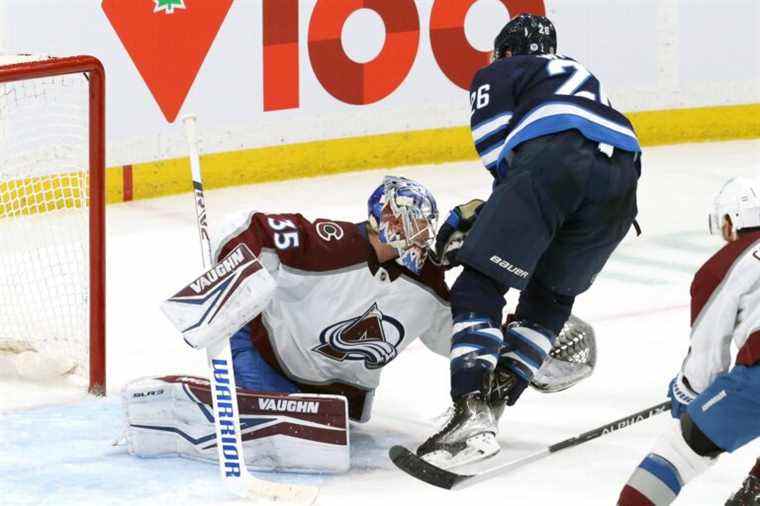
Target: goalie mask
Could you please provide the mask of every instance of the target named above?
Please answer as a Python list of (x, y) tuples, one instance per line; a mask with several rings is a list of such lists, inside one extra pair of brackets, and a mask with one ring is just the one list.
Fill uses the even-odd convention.
[(371, 195), (368, 202), (369, 227), (377, 233), (380, 241), (395, 248), (399, 255), (395, 262), (417, 274), (421, 271), (434, 240), (438, 213), (436, 202), (429, 190), (419, 183), (403, 177), (386, 176), (381, 184)]
[(709, 229), (711, 234), (720, 236), (724, 217), (729, 215), (734, 232), (749, 228), (760, 227), (760, 180), (743, 177), (736, 177), (727, 181), (716, 196), (709, 217)]

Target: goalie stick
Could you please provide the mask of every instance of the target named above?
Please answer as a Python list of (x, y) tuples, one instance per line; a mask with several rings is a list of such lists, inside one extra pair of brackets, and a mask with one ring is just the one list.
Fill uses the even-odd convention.
[[(317, 487), (284, 484), (258, 479), (252, 476), (246, 467), (240, 431), (240, 422), (230, 344), (228, 339), (223, 339), (221, 343), (207, 349), (207, 356), (211, 370), (210, 377), (214, 418), (220, 471), (223, 481), (232, 492), (239, 496), (252, 499), (265, 498), (280, 502), (311, 505), (316, 499), (318, 492)], [(191, 115), (182, 119), (189, 148), (189, 154), (192, 176), (195, 207), (204, 269), (213, 265), (213, 255), (207, 221), (199, 154), (195, 129), (196, 117)]]
[(479, 482), (510, 472), (562, 450), (580, 445), (603, 435), (614, 432), (669, 410), (671, 405), (671, 401), (667, 401), (606, 424), (574, 437), (569, 438), (549, 446), (541, 450), (520, 458), (488, 468), (475, 474), (458, 474), (432, 465), (403, 446), (393, 446), (389, 451), (389, 457), (398, 468), (413, 477), (437, 487), (452, 490), (457, 490), (474, 485)]

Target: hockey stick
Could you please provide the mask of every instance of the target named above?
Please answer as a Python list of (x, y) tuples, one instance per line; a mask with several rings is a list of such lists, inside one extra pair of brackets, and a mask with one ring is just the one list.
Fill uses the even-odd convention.
[[(310, 486), (299, 486), (270, 482), (253, 477), (246, 467), (240, 431), (240, 420), (236, 393), (237, 389), (232, 360), (230, 344), (228, 339), (224, 339), (221, 343), (206, 350), (211, 372), (210, 377), (214, 418), (220, 471), (223, 481), (232, 492), (242, 497), (254, 499), (264, 497), (272, 500), (298, 504), (313, 505), (318, 493), (318, 488)], [(189, 148), (189, 154), (192, 176), (196, 214), (204, 268), (208, 268), (214, 263), (207, 221), (198, 147), (195, 126), (196, 120), (195, 116), (187, 116), (182, 119)]]
[(403, 446), (393, 446), (389, 451), (389, 456), (397, 467), (411, 476), (434, 486), (451, 490), (457, 490), (474, 485), (479, 482), (510, 472), (562, 450), (583, 444), (606, 434), (614, 432), (669, 410), (671, 405), (671, 401), (667, 401), (641, 411), (611, 422), (579, 435), (559, 442), (524, 457), (491, 467), (475, 474), (459, 474), (436, 467), (419, 457)]

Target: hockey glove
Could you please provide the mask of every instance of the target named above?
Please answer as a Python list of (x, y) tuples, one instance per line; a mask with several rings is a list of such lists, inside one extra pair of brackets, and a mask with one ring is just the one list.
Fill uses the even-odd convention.
[(681, 371), (671, 382), (669, 386), (668, 397), (672, 400), (671, 409), (672, 418), (680, 419), (682, 415), (686, 412), (688, 406), (699, 394), (693, 391), (687, 379)]
[(449, 268), (459, 265), (456, 256), (463, 243), (466, 236), (474, 224), (478, 214), (485, 202), (477, 198), (458, 206), (451, 210), (447, 219), (438, 232), (436, 238), (434, 260), (440, 265)]

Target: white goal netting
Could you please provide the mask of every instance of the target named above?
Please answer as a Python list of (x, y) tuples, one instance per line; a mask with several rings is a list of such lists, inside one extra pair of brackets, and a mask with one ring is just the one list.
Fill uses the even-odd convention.
[[(31, 350), (60, 359), (79, 376), (86, 377), (88, 373), (89, 327), (89, 145), (88, 129), (89, 89), (86, 74), (77, 74), (23, 80), (0, 84), (0, 350), (15, 353)], [(0, 65), (31, 60), (35, 57), (6, 57), (0, 57)]]

